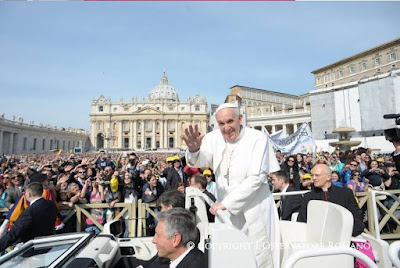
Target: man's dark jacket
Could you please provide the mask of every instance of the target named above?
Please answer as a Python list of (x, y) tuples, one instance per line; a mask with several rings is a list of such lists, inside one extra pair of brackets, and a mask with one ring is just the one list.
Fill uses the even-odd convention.
[(0, 240), (0, 251), (4, 250), (9, 246), (16, 242), (26, 242), (36, 237), (41, 236), (51, 235), (55, 233), (55, 223), (57, 214), (57, 210), (54, 202), (40, 198), (25, 210), (21, 214), (16, 221), (10, 231), (3, 236)]
[[(302, 200), (301, 199), (301, 195), (289, 195), (285, 196), (281, 196), (281, 209), (278, 210), (281, 220), (289, 220), (290, 222), (292, 214), (299, 211), (301, 204)], [(289, 186), (286, 192), (291, 192), (297, 190), (294, 188)]]
[[(208, 267), (207, 259), (206, 258), (203, 252), (201, 252), (197, 247), (193, 249), (192, 249), (178, 265), (177, 268), (203, 268)], [(138, 259), (133, 264), (137, 266), (137, 265), (141, 265), (145, 268), (168, 268), (170, 263), (168, 259), (160, 257), (156, 254), (154, 257), (147, 261), (143, 261)]]
[[(182, 180), (177, 170), (173, 167), (168, 171), (167, 177), (167, 181), (165, 186), (165, 190), (172, 190), (177, 189), (177, 187), (178, 183), (182, 181)], [(183, 171), (183, 169), (182, 170), (183, 178), (183, 182), (186, 186), (186, 175)]]
[(205, 256), (203, 252), (201, 251), (196, 247), (195, 248), (191, 250), (177, 266), (177, 268), (200, 268), (207, 267), (207, 261)]
[[(362, 216), (362, 212), (356, 203), (354, 195), (351, 189), (347, 188), (341, 188), (331, 184), (331, 186), (328, 190), (328, 201), (342, 206), (349, 210), (352, 214), (354, 219), (353, 230), (353, 236), (356, 236), (362, 233), (365, 227)], [(306, 222), (307, 218), (307, 205), (310, 200), (325, 200), (323, 190), (320, 188), (314, 187), (311, 192), (305, 194), (303, 199), (298, 218), (297, 222)]]

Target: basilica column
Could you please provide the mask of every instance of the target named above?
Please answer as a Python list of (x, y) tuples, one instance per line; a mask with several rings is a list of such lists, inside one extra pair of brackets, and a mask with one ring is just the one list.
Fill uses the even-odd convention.
[[(95, 148), (97, 148), (96, 146), (97, 142), (96, 135), (97, 137), (97, 132), (95, 126), (96, 128), (96, 123), (92, 121), (91, 120), (90, 129), (90, 133), (91, 137), (90, 138), (92, 142), (92, 146)], [(69, 151), (69, 148), (68, 149)]]
[(160, 143), (160, 148), (164, 148), (164, 120), (160, 120), (159, 123), (160, 129), (159, 133), (160, 133), (159, 137)]
[(173, 147), (177, 148), (179, 147), (178, 140), (178, 136), (179, 138), (178, 133), (178, 120), (175, 120), (175, 140), (174, 142), (175, 146)]
[(4, 153), (3, 150), (3, 132), (5, 131), (1, 130), (0, 131), (0, 153)]
[(150, 149), (156, 148), (156, 120), (153, 120), (152, 123), (152, 148)]
[[(103, 147), (106, 147), (107, 149), (107, 154), (108, 152), (108, 151), (111, 147), (112, 144), (111, 141), (112, 134), (113, 132), (111, 119), (110, 121), (102, 123), (102, 127), (101, 131), (102, 131), (106, 138), (108, 138), (106, 141), (104, 138), (103, 143)], [(107, 128), (106, 126), (107, 124)]]
[(124, 144), (123, 133), (123, 123), (122, 119), (119, 123), (120, 129), (119, 133), (120, 139), (120, 148), (124, 148)]
[(275, 133), (276, 131), (276, 125), (272, 125), (271, 128), (271, 134)]
[(168, 148), (169, 147), (168, 138), (169, 133), (168, 124), (168, 120), (165, 120), (164, 122), (164, 126), (165, 132), (164, 137), (163, 137), (165, 142), (164, 145), (165, 143), (165, 148)]
[(297, 131), (298, 127), (297, 123), (294, 123), (293, 126), (293, 132), (295, 133)]
[[(14, 153), (21, 153), (22, 151), (22, 145), (20, 141), (20, 135), (19, 133), (15, 133), (14, 136)], [(42, 146), (41, 143), (39, 149), (41, 150)]]
[(142, 138), (141, 145), (141, 149), (145, 149), (145, 122), (146, 121), (142, 120), (141, 129), (141, 140)]
[(137, 120), (133, 120), (132, 123), (132, 144), (131, 148), (134, 149), (138, 149), (136, 148), (137, 146)]
[(14, 133), (12, 132), (10, 132), (10, 139), (9, 148), (8, 152), (11, 154), (13, 154), (14, 137)]

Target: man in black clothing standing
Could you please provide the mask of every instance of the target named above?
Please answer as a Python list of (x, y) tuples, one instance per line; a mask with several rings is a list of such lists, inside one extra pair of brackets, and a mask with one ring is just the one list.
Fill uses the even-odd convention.
[[(291, 220), (292, 214), (299, 211), (301, 204), (301, 195), (281, 195), (281, 204), (278, 211), (281, 220)], [(275, 189), (282, 193), (292, 192), (297, 190), (293, 187), (289, 186), (289, 178), (288, 173), (284, 170), (280, 170), (271, 174), (272, 183)]]
[(393, 144), (395, 148), (395, 152), (393, 154), (393, 159), (395, 163), (396, 167), (396, 170), (399, 171), (400, 171), (400, 140), (396, 140), (398, 141), (393, 141)]
[(317, 164), (312, 170), (312, 179), (314, 183), (314, 187), (311, 192), (307, 193), (304, 197), (302, 203), (299, 214), (298, 219), (299, 222), (306, 222), (307, 218), (307, 205), (310, 200), (323, 200), (337, 204), (342, 206), (349, 210), (352, 214), (354, 219), (353, 230), (353, 236), (356, 236), (362, 233), (365, 227), (362, 217), (362, 212), (356, 203), (354, 195), (352, 191), (348, 188), (343, 188), (337, 187), (330, 182), (331, 178), (331, 169), (327, 165), (323, 164)]
[(173, 166), (172, 168), (168, 170), (167, 179), (167, 181), (165, 187), (166, 190), (172, 190), (177, 189), (177, 186), (179, 182), (183, 182), (186, 187), (186, 176), (181, 166), (181, 162), (180, 157), (176, 155), (173, 162)]
[[(190, 181), (190, 186), (198, 188), (201, 192), (205, 194), (212, 202), (216, 202), (216, 200), (215, 196), (206, 190), (207, 182), (206, 178), (202, 175), (201, 174), (197, 174), (193, 176)], [(207, 213), (209, 223), (210, 222), (214, 222), (215, 220), (215, 216), (209, 211), (210, 209), (210, 205), (206, 202), (205, 202)]]
[(53, 201), (46, 200), (42, 197), (43, 191), (43, 187), (41, 183), (34, 182), (28, 185), (25, 192), (26, 200), (30, 202), (30, 206), (25, 210), (20, 215), (9, 232), (4, 235), (0, 240), (0, 251), (3, 251), (12, 244), (22, 242), (26, 242), (36, 237), (41, 236), (51, 235), (55, 233), (55, 224), (57, 213), (56, 207)]

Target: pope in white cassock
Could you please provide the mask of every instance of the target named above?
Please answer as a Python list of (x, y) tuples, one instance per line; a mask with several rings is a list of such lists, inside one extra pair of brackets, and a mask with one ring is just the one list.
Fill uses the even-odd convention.
[(209, 209), (215, 216), (217, 209), (227, 210), (234, 226), (246, 233), (253, 246), (256, 260), (258, 267), (279, 267), (279, 225), (277, 212), (273, 198), (268, 185), (267, 175), (280, 169), (273, 149), (269, 143), (269, 138), (263, 132), (242, 126), (242, 116), (236, 106), (232, 104), (226, 103), (219, 106), (216, 112), (216, 118), (219, 125), (219, 130), (214, 130), (206, 135), (198, 133), (198, 126), (190, 125), (182, 136), (188, 147), (186, 154), (187, 163), (192, 166), (202, 168), (211, 167), (215, 172), (217, 187), (217, 202)]

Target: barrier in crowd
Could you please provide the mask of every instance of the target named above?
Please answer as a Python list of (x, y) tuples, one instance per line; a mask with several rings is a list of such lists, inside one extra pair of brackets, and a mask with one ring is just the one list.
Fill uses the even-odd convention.
[[(356, 193), (359, 207), (366, 212), (367, 220), (367, 225), (364, 232), (378, 239), (400, 239), (400, 221), (397, 217), (400, 212), (399, 204), (400, 190), (378, 191), (373, 190), (366, 192), (362, 192)], [(156, 217), (154, 209), (157, 207), (155, 203), (143, 203), (140, 198), (136, 203), (135, 199), (132, 203), (116, 203), (115, 208), (123, 209), (113, 219), (121, 219), (125, 213), (128, 213), (128, 231), (129, 237), (139, 237), (146, 236), (146, 219), (149, 215)], [(61, 206), (60, 209), (72, 210), (63, 220), (64, 224), (75, 215), (77, 220), (76, 229), (77, 232), (82, 231), (82, 214), (88, 218), (102, 231), (104, 226), (96, 220), (90, 213), (91, 208), (109, 209), (109, 204), (103, 203), (99, 204), (76, 204), (73, 208), (66, 206)], [(300, 194), (304, 194), (309, 191), (298, 191), (287, 193), (273, 193), (276, 203), (278, 209), (280, 205), (280, 200), (282, 195)], [(6, 214), (9, 210), (6, 208), (0, 208), (0, 214)], [(384, 229), (390, 220), (391, 227)], [(389, 202), (389, 197), (393, 198), (393, 202)]]
[(139, 199), (138, 202), (138, 215), (137, 222), (138, 220), (137, 227), (137, 237), (147, 236), (146, 235), (146, 222), (147, 216), (146, 214), (148, 213), (155, 218), (156, 218), (156, 214), (155, 213), (151, 208), (155, 208), (156, 207), (156, 203), (143, 203), (141, 199)]
[[(128, 233), (130, 237), (136, 237), (136, 223), (137, 219), (136, 214), (136, 200), (131, 203), (116, 203), (114, 208), (123, 208), (120, 212), (113, 217), (113, 219), (119, 219), (123, 218), (124, 214), (128, 212)], [(101, 230), (103, 230), (103, 225), (96, 220), (90, 213), (90, 209), (97, 208), (106, 209), (110, 208), (108, 204), (98, 203), (100, 204), (80, 204), (74, 206), (76, 212), (77, 224), (77, 232), (81, 232), (82, 220), (82, 214), (88, 218)], [(64, 224), (66, 222), (63, 220)]]

